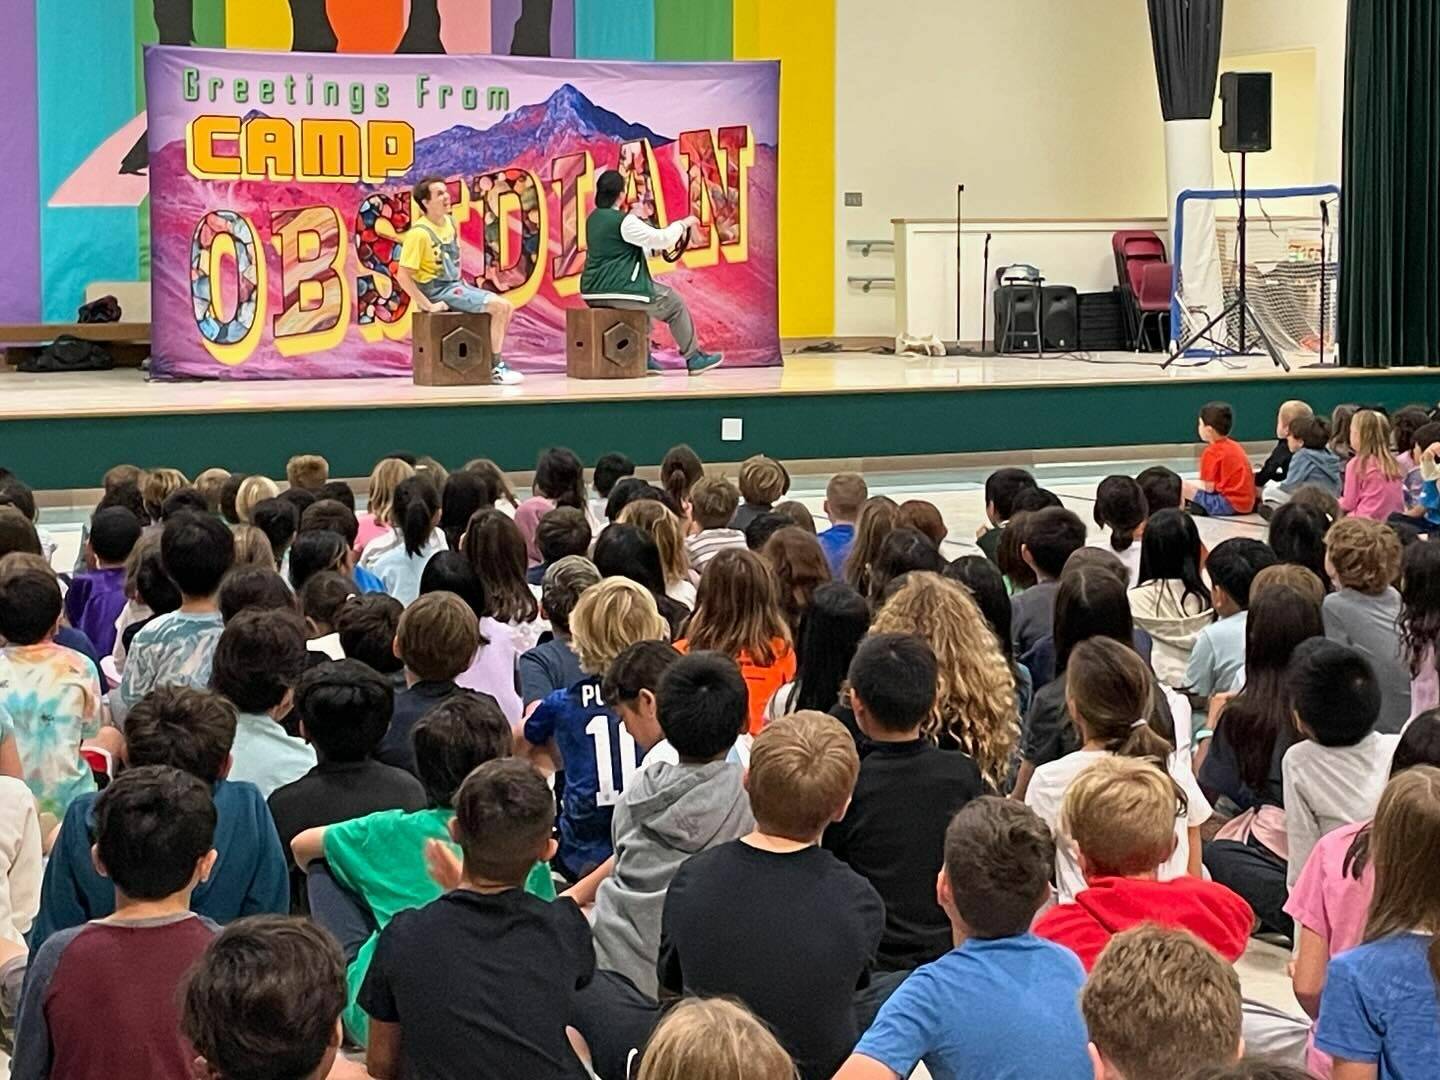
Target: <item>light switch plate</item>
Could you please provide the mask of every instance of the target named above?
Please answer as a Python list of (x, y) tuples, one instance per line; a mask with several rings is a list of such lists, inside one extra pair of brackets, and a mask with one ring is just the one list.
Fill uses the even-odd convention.
[(844, 205), (847, 207), (861, 207), (863, 204), (863, 193), (859, 192), (844, 192)]
[(721, 428), (721, 441), (736, 442), (741, 441), (743, 437), (743, 420), (739, 418), (723, 418)]

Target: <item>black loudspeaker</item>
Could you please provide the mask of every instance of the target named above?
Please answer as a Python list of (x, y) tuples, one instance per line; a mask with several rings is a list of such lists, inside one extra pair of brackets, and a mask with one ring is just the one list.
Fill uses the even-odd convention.
[(1061, 352), (1067, 352), (1079, 348), (1078, 294), (1074, 287), (1061, 285), (1052, 286), (1048, 285), (1043, 288), (1042, 304), (1044, 309), (1042, 326), (1045, 349)]
[(1222, 101), (1222, 123), (1220, 131), (1220, 146), (1223, 152), (1265, 152), (1271, 150), (1272, 93), (1272, 74), (1268, 72), (1224, 72), (1220, 78), (1220, 93)]
[(1037, 317), (1036, 300), (1040, 290), (1024, 285), (1003, 285), (994, 290), (995, 335), (994, 340), (996, 351), (1000, 353), (1038, 353), (1036, 335)]

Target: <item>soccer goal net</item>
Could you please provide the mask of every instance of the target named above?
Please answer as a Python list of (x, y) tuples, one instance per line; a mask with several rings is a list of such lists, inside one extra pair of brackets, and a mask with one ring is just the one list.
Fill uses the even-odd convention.
[[(1339, 235), (1339, 188), (1328, 185), (1248, 191), (1246, 200), (1245, 281), (1249, 312), (1245, 317), (1247, 343), (1263, 353), (1258, 331), (1293, 365), (1333, 359), (1338, 355)], [(1245, 348), (1239, 340), (1241, 316), (1235, 305), (1240, 289), (1240, 199), (1234, 190), (1185, 191), (1177, 199), (1173, 261), (1175, 271), (1171, 321), (1172, 337), (1177, 344), (1190, 343), (1186, 355), (1201, 355)], [(1222, 309), (1229, 312), (1207, 333), (1195, 337)]]

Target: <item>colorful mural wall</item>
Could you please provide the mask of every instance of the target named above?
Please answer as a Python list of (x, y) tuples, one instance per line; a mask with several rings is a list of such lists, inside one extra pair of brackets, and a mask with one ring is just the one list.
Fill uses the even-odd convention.
[(834, 0), (64, 0), (18, 0), (0, 45), (0, 142), (21, 167), (12, 169), (8, 200), (0, 201), (0, 233), (9, 239), (6, 273), (0, 275), (0, 323), (71, 320), (89, 282), (149, 279), (150, 251), (142, 47), (156, 43), (281, 51), (388, 53), (492, 53), (505, 55), (653, 60), (779, 59), (781, 63), (781, 133), (786, 151), (779, 164), (779, 256), (781, 331), (786, 336), (826, 335), (833, 331)]

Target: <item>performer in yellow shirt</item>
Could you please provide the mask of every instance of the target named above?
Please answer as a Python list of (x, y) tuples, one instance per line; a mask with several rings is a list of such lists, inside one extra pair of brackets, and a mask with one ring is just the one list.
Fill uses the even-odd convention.
[(488, 313), (491, 317), (492, 348), (494, 353), (493, 384), (514, 385), (523, 382), (524, 376), (508, 368), (502, 356), (502, 348), (515, 307), (500, 296), (466, 283), (461, 276), (458, 229), (450, 214), (451, 201), (445, 179), (427, 176), (416, 185), (412, 196), (424, 215), (415, 220), (403, 241), (396, 280), (419, 310), (429, 312), (452, 310), (469, 313)]

